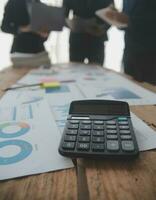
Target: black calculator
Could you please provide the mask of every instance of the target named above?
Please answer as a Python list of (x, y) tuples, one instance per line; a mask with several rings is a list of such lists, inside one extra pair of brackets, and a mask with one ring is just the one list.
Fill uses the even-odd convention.
[(138, 146), (130, 116), (129, 106), (127, 102), (120, 101), (104, 100), (83, 100), (81, 101), (73, 101), (70, 106), (69, 113), (65, 126), (62, 138), (60, 143), (59, 150), (60, 154), (69, 157), (77, 157), (81, 158), (86, 157), (86, 158), (111, 157), (121, 157), (132, 158), (137, 157), (139, 153)]

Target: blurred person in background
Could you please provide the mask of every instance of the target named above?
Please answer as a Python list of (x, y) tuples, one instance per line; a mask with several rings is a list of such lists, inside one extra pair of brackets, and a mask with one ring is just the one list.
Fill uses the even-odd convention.
[(156, 0), (123, 0), (123, 12), (121, 13), (113, 9), (107, 12), (107, 16), (111, 19), (127, 25), (127, 28), (125, 28), (125, 47), (123, 57), (124, 70), (126, 74), (131, 75), (135, 79), (139, 81), (144, 81), (156, 85)]
[[(13, 63), (14, 66), (38, 66), (44, 64), (50, 64), (50, 61), (47, 52), (45, 51), (44, 42), (47, 40), (48, 34), (43, 32), (36, 33), (31, 31), (30, 24), (31, 7), (33, 2), (33, 0), (9, 0), (6, 5), (5, 7), (3, 19), (1, 27), (2, 31), (14, 35), (13, 44), (12, 43), (11, 54), (11, 59)], [(39, 3), (40, 1), (38, 0), (34, 0)]]
[[(65, 8), (65, 14), (68, 19), (70, 10), (74, 11), (73, 12), (73, 19), (75, 19), (79, 20), (80, 26), (83, 25), (80, 23), (84, 20), (90, 20), (89, 25), (82, 30), (71, 30), (69, 42), (70, 46), (70, 61), (75, 62), (84, 62), (87, 58), (89, 63), (94, 63), (98, 64), (102, 66), (104, 61), (104, 42), (107, 41), (107, 30), (108, 30), (110, 26), (106, 23), (99, 19), (94, 13), (98, 10), (106, 7), (113, 3), (113, 0), (63, 0), (63, 5)], [(74, 28), (78, 29), (80, 28), (76, 27)]]

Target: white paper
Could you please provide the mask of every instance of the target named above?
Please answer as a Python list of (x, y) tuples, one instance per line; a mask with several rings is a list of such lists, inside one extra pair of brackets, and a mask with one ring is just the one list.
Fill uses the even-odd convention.
[(49, 109), (47, 102), (43, 100), (39, 102), (30, 104), (26, 104), (12, 107), (0, 107), (0, 180), (8, 179), (32, 174), (36, 174), (50, 171), (63, 169), (73, 167), (72, 161), (59, 155), (58, 150), (59, 143), (60, 137), (59, 131)]
[(69, 85), (74, 84), (80, 92), (84, 98), (99, 99), (105, 99), (118, 100), (125, 101), (129, 103), (129, 105), (147, 105), (156, 104), (156, 94), (142, 87), (114, 72), (106, 71), (101, 68), (97, 66), (83, 65), (73, 65), (73, 67), (63, 68), (61, 67), (50, 69), (48, 75), (48, 70), (40, 70), (40, 74), (37, 74), (37, 70), (33, 70), (30, 74), (27, 75), (18, 82), (20, 84), (29, 84), (41, 82), (43, 80), (49, 79), (61, 81), (64, 80), (74, 80), (74, 83), (69, 83)]
[(148, 105), (155, 104), (156, 102), (156, 94), (150, 91), (145, 89), (142, 87), (123, 77), (122, 76), (112, 72), (108, 72), (110, 73), (107, 73), (102, 77), (93, 82), (89, 81), (87, 82), (85, 81), (77, 83), (79, 87), (86, 96), (86, 98), (106, 99), (117, 100), (125, 101), (129, 103), (129, 105)]
[(131, 113), (132, 121), (134, 128), (135, 133), (137, 140), (140, 152), (141, 151), (149, 150), (151, 149), (155, 149), (156, 147), (156, 131), (155, 131), (148, 126), (140, 119), (133, 113)]

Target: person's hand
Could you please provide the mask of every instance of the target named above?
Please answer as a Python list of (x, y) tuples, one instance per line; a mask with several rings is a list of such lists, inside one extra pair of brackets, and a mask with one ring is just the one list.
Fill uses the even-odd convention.
[(50, 32), (49, 31), (47, 27), (43, 27), (36, 33), (39, 34), (41, 37), (46, 38), (48, 37)]
[(128, 24), (129, 18), (127, 15), (121, 12), (116, 11), (118, 10), (113, 9), (110, 7), (105, 14), (107, 18), (108, 18), (113, 21), (123, 24)]
[(20, 26), (19, 29), (20, 32), (30, 32), (31, 30), (30, 25), (25, 25), (27, 26)]
[(39, 32), (41, 31), (37, 32), (37, 35), (38, 33), (41, 37), (46, 38), (49, 36), (49, 33), (45, 32)]
[(28, 26), (21, 26), (19, 27), (19, 31), (22, 33), (33, 32), (39, 35), (44, 38), (47, 38), (49, 36), (49, 32), (47, 28), (45, 27), (41, 28), (40, 31), (35, 32), (31, 30), (31, 29), (30, 25), (26, 25)]

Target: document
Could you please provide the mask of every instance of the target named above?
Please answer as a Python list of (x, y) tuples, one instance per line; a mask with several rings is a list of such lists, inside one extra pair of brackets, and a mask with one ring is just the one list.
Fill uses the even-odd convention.
[[(125, 78), (119, 74), (109, 71), (107, 71), (98, 66), (94, 65), (94, 66), (90, 65), (80, 64), (74, 64), (67, 67), (61, 66), (57, 67), (53, 67), (50, 69), (41, 69), (33, 70), (16, 83), (19, 85), (32, 84), (43, 82), (43, 80), (66, 81), (73, 80), (73, 83), (61, 83), (60, 92), (58, 93), (67, 94), (67, 86), (68, 88), (68, 94), (71, 94), (69, 87), (74, 87), (77, 89), (71, 91), (83, 95), (78, 98), (101, 99), (106, 99), (123, 101), (127, 101), (131, 105), (147, 105), (156, 104), (156, 94), (144, 88)], [(53, 96), (59, 92), (55, 90), (51, 94)], [(49, 90), (45, 90), (46, 94), (50, 95)], [(33, 88), (30, 89), (33, 90)]]
[(155, 131), (144, 123), (144, 122), (133, 113), (131, 113), (132, 121), (135, 133), (139, 148), (139, 151), (144, 151), (152, 149), (155, 149), (156, 147), (156, 131)]
[(45, 63), (50, 65), (50, 60), (48, 56), (48, 53), (45, 51), (42, 52), (34, 54), (22, 53), (16, 52), (11, 54), (10, 57), (11, 55), (11, 60), (16, 67), (25, 66), (31, 67), (36, 66), (34, 67), (44, 65)]
[(46, 32), (55, 31), (60, 31), (62, 30), (65, 23), (64, 8), (59, 7), (55, 7), (49, 6), (43, 3), (35, 3), (35, 1), (32, 5), (31, 14), (31, 29), (34, 31), (48, 31)]
[(18, 177), (35, 174), (51, 171), (69, 168), (73, 167), (72, 160), (62, 157), (58, 152), (58, 148), (60, 140), (60, 135), (54, 119), (50, 112), (48, 104), (44, 99), (35, 103), (30, 103), (18, 105), (10, 106), (0, 106), (0, 180), (3, 180)]
[(123, 23), (119, 21), (111, 15), (111, 11), (112, 11), (114, 10), (110, 7), (108, 7), (103, 9), (97, 10), (95, 14), (104, 21), (111, 25), (113, 25), (119, 28), (126, 28), (128, 25), (129, 24)]

